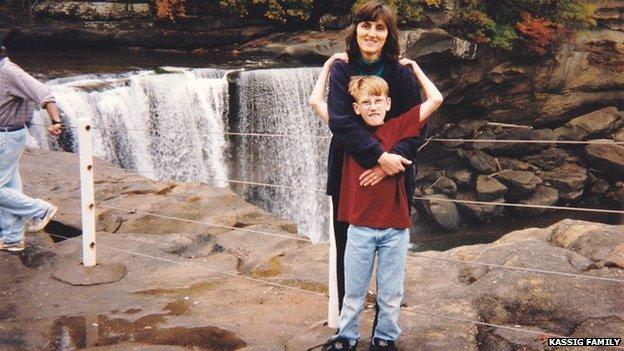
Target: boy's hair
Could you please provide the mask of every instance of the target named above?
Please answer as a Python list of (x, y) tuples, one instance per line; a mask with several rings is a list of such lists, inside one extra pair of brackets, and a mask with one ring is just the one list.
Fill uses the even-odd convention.
[(383, 79), (377, 76), (355, 76), (351, 78), (348, 87), (348, 91), (351, 96), (357, 101), (359, 96), (366, 93), (370, 95), (379, 96), (383, 95), (388, 96), (389, 88), (387, 82)]

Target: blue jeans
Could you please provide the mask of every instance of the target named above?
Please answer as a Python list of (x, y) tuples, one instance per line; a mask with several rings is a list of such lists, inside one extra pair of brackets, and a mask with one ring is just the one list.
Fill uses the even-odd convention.
[(338, 337), (348, 338), (353, 344), (359, 338), (358, 319), (363, 307), (373, 268), (375, 253), (377, 253), (377, 303), (379, 307), (378, 322), (374, 332), (374, 337), (386, 340), (397, 340), (401, 330), (398, 325), (399, 308), (403, 297), (403, 287), (406, 255), (409, 242), (409, 229), (378, 229), (350, 225), (347, 234), (347, 242), (345, 254), (345, 295), (340, 316)]
[(13, 243), (23, 240), (24, 234), (24, 218), (40, 218), (44, 216), (47, 210), (51, 205), (43, 200), (30, 198), (22, 193), (22, 185), (19, 173), (19, 160), (25, 148), (26, 140), (26, 129), (12, 132), (4, 132), (0, 131), (0, 239), (5, 243)]

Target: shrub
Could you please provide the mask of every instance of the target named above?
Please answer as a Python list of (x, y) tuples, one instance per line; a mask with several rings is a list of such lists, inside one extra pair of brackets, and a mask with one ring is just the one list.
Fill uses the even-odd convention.
[(242, 17), (248, 16), (251, 11), (263, 13), (264, 17), (272, 21), (283, 24), (294, 21), (307, 21), (313, 9), (314, 0), (219, 0), (219, 3), (222, 8), (232, 10)]
[(543, 18), (536, 18), (527, 13), (523, 13), (521, 21), (516, 24), (516, 28), (520, 34), (521, 43), (527, 47), (530, 53), (540, 55), (544, 55), (551, 45), (554, 44), (559, 35), (556, 27), (550, 20)]
[(522, 49), (526, 53), (533, 55), (544, 55), (561, 40), (574, 30), (593, 27), (597, 24), (593, 18), (595, 7), (586, 0), (459, 0), (459, 7), (448, 28), (454, 32), (465, 36), (479, 43), (486, 43), (491, 46), (505, 50), (511, 50), (516, 46)]
[[(438, 8), (442, 4), (442, 0), (388, 0), (384, 2), (389, 4), (395, 11), (397, 15), (397, 23), (402, 26), (413, 25), (417, 25), (423, 23), (425, 19), (424, 13), (426, 9)], [(370, 0), (357, 0), (352, 7), (354, 9), (360, 5), (369, 1)]]
[(177, 19), (186, 17), (186, 12), (185, 7), (184, 0), (155, 0), (156, 18), (159, 20), (173, 22)]

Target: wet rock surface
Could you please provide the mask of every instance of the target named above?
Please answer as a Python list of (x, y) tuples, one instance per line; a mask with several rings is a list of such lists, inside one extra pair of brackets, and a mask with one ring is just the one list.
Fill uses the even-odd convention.
[[(118, 282), (87, 287), (74, 286), (58, 281), (51, 276), (62, 261), (81, 257), (81, 242), (73, 239), (55, 243), (43, 233), (27, 236), (28, 245), (51, 253), (51, 257), (30, 268), (21, 262), (19, 255), (0, 253), (0, 266), (5, 277), (1, 283), (0, 316), (0, 339), (7, 350), (61, 350), (83, 348), (90, 350), (277, 350), (303, 350), (319, 344), (334, 334), (334, 330), (323, 326), (327, 308), (325, 297), (265, 284), (251, 279), (259, 279), (321, 294), (327, 294), (327, 246), (287, 239), (296, 235), (282, 228), (282, 221), (246, 203), (229, 191), (204, 185), (180, 183), (167, 194), (123, 194), (123, 187), (135, 181), (146, 182), (143, 178), (112, 172), (96, 174), (97, 187), (110, 189), (109, 198), (101, 203), (132, 209), (122, 213), (124, 220), (118, 233), (98, 232), (99, 261), (123, 263), (128, 268), (127, 276)], [(507, 349), (540, 350), (540, 336), (452, 321), (419, 313), (428, 313), (564, 335), (622, 337), (624, 285), (614, 281), (586, 279), (582, 276), (624, 280), (621, 257), (624, 244), (624, 227), (570, 220), (566, 220), (547, 228), (533, 228), (511, 233), (494, 243), (461, 247), (444, 252), (429, 251), (408, 257), (404, 301), (399, 323), (403, 330), (399, 345), (404, 350), (496, 350)], [(78, 180), (67, 175), (66, 168), (77, 167), (76, 155), (32, 150), (24, 157), (22, 165), (36, 171), (24, 174), (26, 192), (45, 197), (58, 204), (64, 199), (57, 220), (63, 222), (78, 221), (78, 196), (75, 189)], [(242, 228), (268, 232), (286, 237), (267, 237), (252, 233), (195, 224), (168, 227), (164, 221), (148, 221), (140, 213), (149, 209), (163, 214), (176, 213), (178, 205), (187, 203), (188, 196), (196, 196), (203, 205), (185, 214), (204, 220), (217, 220)], [(547, 270), (583, 275), (577, 278), (454, 262), (448, 260), (485, 262), (493, 265)], [(372, 305), (367, 304), (361, 326), (361, 335), (369, 335), (373, 317)], [(41, 179), (30, 177), (39, 169), (52, 173)], [(57, 178), (65, 181), (56, 191), (48, 191)], [(370, 341), (365, 336), (361, 341), (365, 345)]]

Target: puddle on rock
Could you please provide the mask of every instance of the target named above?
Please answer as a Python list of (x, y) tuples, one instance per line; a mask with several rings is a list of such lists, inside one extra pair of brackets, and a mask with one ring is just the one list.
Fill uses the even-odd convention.
[(186, 299), (182, 299), (174, 302), (172, 302), (166, 305), (163, 309), (163, 310), (168, 311), (167, 315), (171, 315), (176, 316), (185, 315), (189, 314), (190, 310), (191, 304), (190, 300)]
[[(246, 342), (239, 338), (232, 332), (212, 326), (196, 327), (170, 327), (162, 326), (165, 322), (164, 315), (153, 314), (145, 316), (134, 321), (120, 318), (111, 319), (107, 316), (101, 315), (97, 317), (97, 323), (86, 324), (86, 318), (82, 316), (64, 316), (55, 321), (51, 330), (50, 341), (47, 350), (52, 351), (70, 350), (94, 346), (114, 345), (125, 342), (133, 342), (156, 345), (167, 345), (187, 347), (203, 351), (233, 351), (247, 346)], [(87, 346), (87, 329), (97, 328), (96, 340), (91, 340)]]

